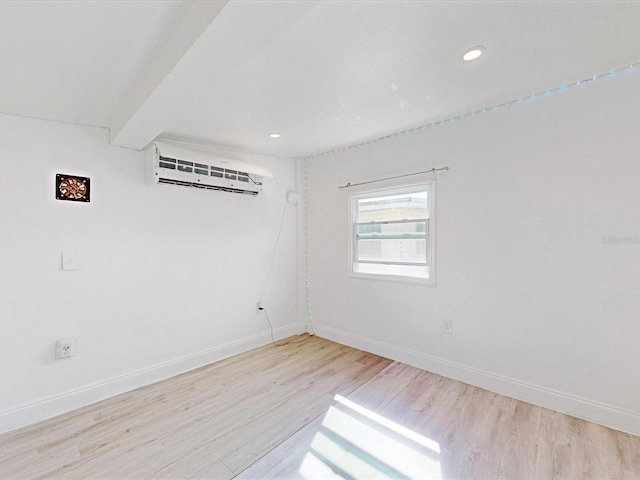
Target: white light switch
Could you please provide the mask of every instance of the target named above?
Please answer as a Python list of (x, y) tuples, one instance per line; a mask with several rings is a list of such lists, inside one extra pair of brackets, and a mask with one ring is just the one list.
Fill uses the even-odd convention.
[(78, 252), (66, 251), (62, 253), (62, 270), (76, 270), (80, 269), (80, 260)]

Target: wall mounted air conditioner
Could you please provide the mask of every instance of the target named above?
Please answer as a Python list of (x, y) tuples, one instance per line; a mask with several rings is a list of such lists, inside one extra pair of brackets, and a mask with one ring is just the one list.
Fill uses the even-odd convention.
[(261, 191), (264, 177), (274, 177), (269, 171), (261, 167), (249, 164), (244, 162), (217, 156), (203, 147), (187, 146), (161, 141), (154, 141), (146, 151), (146, 179), (148, 184), (181, 187), (197, 188), (207, 190), (214, 190), (234, 193), (255, 196)]

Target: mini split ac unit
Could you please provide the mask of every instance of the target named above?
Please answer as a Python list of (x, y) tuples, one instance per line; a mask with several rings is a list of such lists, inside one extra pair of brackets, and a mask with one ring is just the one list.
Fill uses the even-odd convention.
[(186, 146), (160, 141), (154, 141), (146, 152), (146, 175), (148, 184), (181, 187), (187, 187), (227, 192), (255, 196), (262, 190), (263, 177), (274, 177), (268, 170), (251, 164), (218, 156), (203, 148), (195, 146)]

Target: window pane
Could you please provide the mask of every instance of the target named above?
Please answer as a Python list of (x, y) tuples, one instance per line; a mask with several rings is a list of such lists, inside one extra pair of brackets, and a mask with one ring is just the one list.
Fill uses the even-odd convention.
[(391, 239), (375, 240), (366, 239), (362, 240), (358, 240), (358, 261), (373, 261), (403, 263), (415, 263), (426, 264), (426, 239)]
[(382, 225), (380, 224), (360, 224), (358, 225), (357, 226), (357, 234), (359, 235), (376, 234), (380, 234), (382, 231)]
[(382, 258), (382, 240), (367, 240), (363, 241), (358, 241), (358, 260), (378, 260)]
[(421, 219), (428, 218), (427, 197), (427, 191), (418, 192), (371, 198), (364, 198), (358, 199), (357, 205), (358, 215), (357, 221), (361, 223), (373, 221), (383, 221), (409, 219)]
[(407, 238), (426, 238), (426, 220), (412, 222), (388, 223), (356, 224), (356, 235), (358, 239), (378, 239), (394, 238), (398, 239)]

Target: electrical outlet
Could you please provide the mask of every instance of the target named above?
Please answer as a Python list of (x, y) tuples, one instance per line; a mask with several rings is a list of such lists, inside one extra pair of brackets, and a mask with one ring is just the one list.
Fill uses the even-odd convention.
[(62, 270), (76, 270), (80, 269), (80, 261), (78, 252), (70, 251), (62, 251)]
[(56, 342), (55, 358), (60, 359), (65, 358), (69, 358), (75, 355), (76, 349), (76, 341), (75, 337), (70, 337), (61, 339)]
[(442, 324), (442, 329), (443, 333), (450, 334), (452, 334), (452, 320), (450, 319), (443, 319)]

